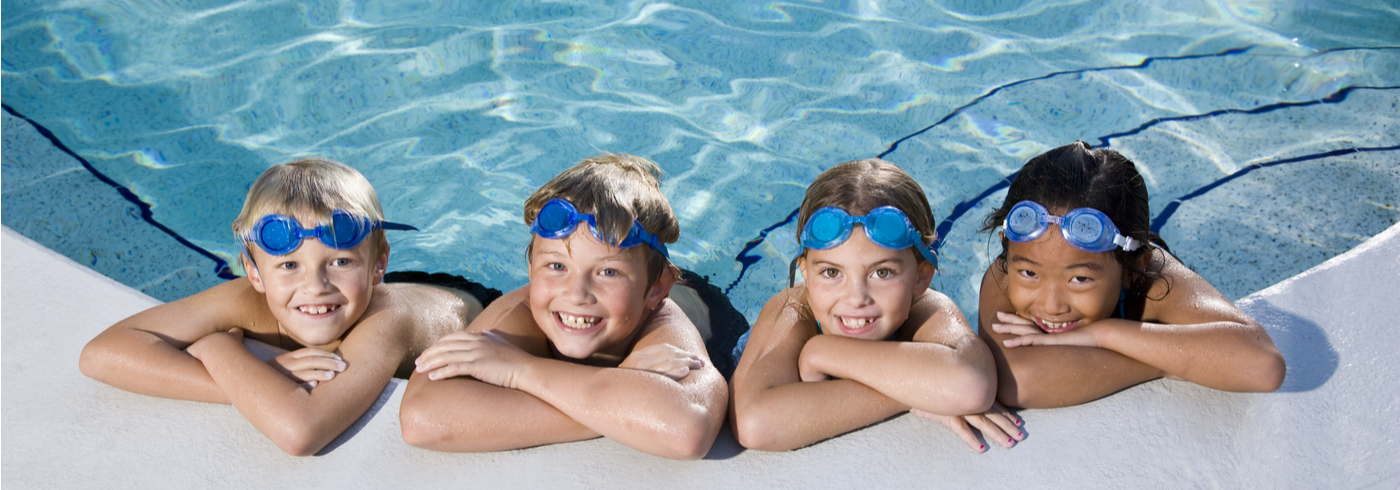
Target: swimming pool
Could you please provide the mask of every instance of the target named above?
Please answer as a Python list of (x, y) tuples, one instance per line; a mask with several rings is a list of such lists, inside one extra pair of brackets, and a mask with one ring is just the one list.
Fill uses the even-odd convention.
[[(338, 159), (358, 168), (375, 184), (389, 219), (418, 225), (423, 232), (392, 235), (391, 268), (454, 272), (506, 291), (524, 284), (522, 202), (538, 185), (581, 158), (607, 150), (649, 156), (668, 173), (663, 188), (682, 221), (683, 236), (671, 249), (676, 264), (710, 278), (751, 322), (766, 299), (785, 284), (788, 261), (797, 251), (791, 220), (808, 182), (834, 163), (877, 155), (904, 167), (922, 184), (940, 221), (942, 270), (934, 283), (975, 319), (976, 284), (997, 247), (975, 229), (1004, 194), (1005, 178), (1032, 155), (1076, 139), (1113, 147), (1136, 162), (1148, 180), (1156, 225), (1177, 254), (1231, 298), (1242, 297), (1332, 257), (1400, 220), (1400, 14), (1387, 6), (1261, 1), (1187, 1), (1145, 6), (1131, 2), (1073, 1), (800, 4), (783, 2), (473, 5), (444, 2), (194, 2), (156, 7), (125, 2), (4, 2), (3, 99), (6, 109), (3, 224), (115, 279), (169, 301), (215, 284), (238, 249), (229, 229), (248, 186), (267, 166), (310, 154)], [(101, 184), (76, 195), (64, 183), (78, 167), (38, 167), (41, 150), (11, 142), (20, 115), (49, 134), (40, 143), (62, 145), (126, 194)], [(106, 224), (138, 225), (174, 245), (160, 245)]]

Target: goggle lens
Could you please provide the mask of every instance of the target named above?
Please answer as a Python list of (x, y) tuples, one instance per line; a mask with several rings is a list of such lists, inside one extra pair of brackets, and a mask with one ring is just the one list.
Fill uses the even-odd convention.
[(1017, 235), (1032, 235), (1041, 224), (1040, 215), (1036, 209), (1026, 206), (1021, 206), (1017, 205), (1006, 219), (1006, 227), (1012, 231)]
[(903, 215), (890, 212), (877, 213), (873, 212), (867, 215), (866, 233), (876, 244), (885, 244), (894, 247), (904, 248), (913, 244), (908, 243), (909, 230)]
[(809, 225), (809, 232), (812, 239), (819, 243), (829, 243), (840, 239), (843, 234), (849, 231), (849, 230), (842, 215), (835, 213), (817, 213), (819, 214), (811, 218)]
[[(598, 231), (594, 216), (590, 214), (581, 213), (568, 201), (556, 198), (544, 203), (531, 226), (532, 232), (545, 239), (562, 239), (572, 234), (579, 222), (587, 222), (594, 236), (601, 242), (609, 242)], [(634, 220), (633, 225), (628, 234), (617, 246), (621, 248), (630, 248), (646, 243), (669, 259), (668, 249), (657, 238), (644, 230), (640, 224)]]

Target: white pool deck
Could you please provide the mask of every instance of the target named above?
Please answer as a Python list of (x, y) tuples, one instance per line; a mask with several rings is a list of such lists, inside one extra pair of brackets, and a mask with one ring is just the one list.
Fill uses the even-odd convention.
[(970, 451), (941, 425), (907, 415), (791, 453), (743, 451), (725, 429), (707, 459), (694, 462), (669, 461), (639, 453), (607, 439), (488, 454), (442, 454), (414, 448), (402, 442), (397, 415), (405, 382), (394, 380), (377, 406), (320, 456), (297, 458), (283, 454), (229, 406), (159, 399), (126, 393), (81, 376), (76, 366), (81, 347), (106, 326), (158, 302), (3, 228), (3, 276), (3, 398), (3, 468), (0, 478), (5, 488), (182, 488), (201, 485), (225, 488), (377, 488), (384, 487), (555, 488), (846, 488), (1011, 487), (1400, 488), (1400, 305), (1400, 228), (1399, 224), (1339, 257), (1240, 301), (1241, 306), (1267, 327), (1290, 365), (1283, 389), (1271, 394), (1237, 394), (1212, 391), (1183, 382), (1156, 380), (1089, 404), (1062, 409), (1022, 411), (1029, 438), (1011, 451), (995, 447), (980, 455)]

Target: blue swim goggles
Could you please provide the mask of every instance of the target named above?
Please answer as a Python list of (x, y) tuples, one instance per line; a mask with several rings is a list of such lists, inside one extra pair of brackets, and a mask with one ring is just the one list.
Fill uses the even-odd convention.
[(1051, 223), (1059, 225), (1064, 239), (1071, 245), (1083, 251), (1095, 253), (1106, 252), (1119, 247), (1126, 251), (1132, 251), (1143, 245), (1141, 241), (1122, 235), (1111, 220), (1103, 212), (1090, 208), (1078, 208), (1070, 211), (1062, 217), (1050, 215), (1043, 206), (1033, 201), (1026, 200), (1015, 204), (1007, 215), (1004, 222), (1004, 235), (1008, 240), (1020, 243), (1035, 240), (1043, 234)]
[(826, 250), (844, 243), (849, 237), (854, 224), (861, 224), (871, 242), (887, 249), (898, 250), (913, 247), (936, 268), (937, 260), (930, 247), (923, 245), (922, 236), (903, 212), (892, 206), (883, 206), (872, 210), (863, 216), (851, 216), (845, 210), (835, 207), (825, 207), (818, 210), (809, 217), (800, 236), (800, 240), (803, 247), (816, 250)]
[(280, 214), (263, 216), (249, 232), (247, 238), (268, 254), (278, 256), (289, 254), (299, 248), (304, 238), (316, 237), (327, 247), (338, 250), (345, 250), (358, 246), (374, 229), (395, 230), (418, 230), (413, 226), (383, 221), (375, 222), (367, 218), (358, 218), (344, 210), (336, 210), (332, 212), (330, 223), (317, 226), (313, 228), (305, 228), (294, 218)]
[[(610, 243), (599, 233), (595, 216), (591, 214), (581, 213), (568, 201), (555, 198), (545, 203), (530, 226), (533, 233), (545, 239), (562, 239), (570, 236), (581, 222), (586, 222), (595, 237), (602, 243)], [(647, 244), (669, 260), (669, 253), (664, 244), (654, 235), (645, 231), (641, 224), (635, 220), (627, 236), (615, 246), (625, 249)]]

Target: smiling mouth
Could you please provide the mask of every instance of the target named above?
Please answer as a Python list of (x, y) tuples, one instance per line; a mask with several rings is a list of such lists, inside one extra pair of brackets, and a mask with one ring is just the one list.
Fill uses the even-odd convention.
[(301, 312), (310, 315), (322, 315), (328, 313), (332, 313), (340, 309), (342, 305), (303, 305), (296, 308)]
[(576, 315), (560, 312), (556, 312), (556, 317), (561, 325), (567, 330), (579, 333), (585, 333), (600, 325), (602, 318), (596, 317)]
[(836, 319), (843, 333), (853, 336), (865, 333), (874, 328), (879, 317), (851, 317), (837, 316)]
[(1071, 330), (1080, 324), (1080, 320), (1069, 321), (1065, 322), (1052, 322), (1037, 318), (1037, 322), (1042, 330), (1048, 333), (1059, 333)]

